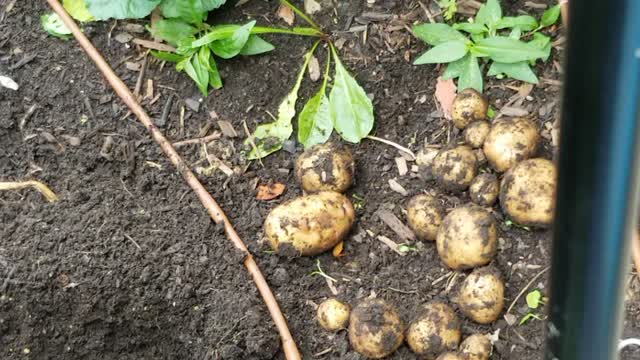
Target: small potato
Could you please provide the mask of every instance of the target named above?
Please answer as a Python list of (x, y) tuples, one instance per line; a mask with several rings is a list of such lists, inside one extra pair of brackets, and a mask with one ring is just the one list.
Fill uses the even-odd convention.
[(444, 216), (444, 212), (437, 199), (431, 195), (425, 194), (421, 194), (412, 198), (407, 205), (407, 216), (409, 225), (414, 232), (421, 240), (434, 241), (438, 230), (442, 222)]
[(470, 204), (455, 209), (447, 215), (438, 231), (436, 239), (437, 251), (444, 264), (452, 269), (457, 270), (472, 268), (488, 264), (496, 254), (497, 248), (497, 226), (493, 215), (486, 210), (476, 205)]
[(493, 322), (498, 319), (504, 307), (504, 297), (505, 285), (499, 273), (495, 268), (489, 267), (483, 267), (475, 270), (465, 279), (460, 288), (457, 300), (461, 310), (467, 317), (476, 322), (482, 324), (488, 324)]
[(465, 339), (460, 346), (459, 352), (463, 360), (489, 360), (492, 352), (492, 344), (488, 337), (484, 335), (480, 334), (473, 334)]
[(467, 88), (458, 93), (453, 102), (451, 111), (454, 124), (457, 128), (462, 129), (472, 122), (478, 120), (482, 120), (486, 119), (488, 108), (488, 101), (478, 92), (471, 88)]
[(477, 173), (477, 159), (472, 149), (467, 146), (458, 146), (454, 148), (445, 150), (438, 153), (434, 160), (432, 169), (434, 177), (438, 183), (447, 190), (454, 191), (462, 191), (469, 187), (470, 184)]
[(346, 147), (334, 143), (317, 144), (310, 148), (298, 157), (295, 168), (297, 178), (304, 190), (309, 193), (315, 193), (321, 191), (334, 191), (343, 193), (351, 186), (354, 176), (354, 160), (351, 151)]
[(556, 167), (550, 160), (539, 158), (524, 161), (516, 165), (506, 173), (501, 183), (500, 200), (503, 211), (516, 222), (523, 225), (539, 227), (547, 227), (552, 224), (555, 205), (556, 177)]
[(494, 122), (488, 135), (484, 143), (483, 149), (488, 161), (495, 170), (499, 172), (504, 172), (519, 162), (527, 159), (533, 156), (537, 151), (540, 141), (540, 137), (537, 127), (534, 122), (526, 118), (504, 118)]
[(472, 182), (469, 188), (469, 196), (474, 203), (484, 207), (489, 207), (493, 205), (497, 199), (499, 194), (499, 183), (497, 177), (494, 175), (489, 173), (485, 173), (477, 176)]
[(317, 317), (318, 321), (323, 328), (328, 331), (336, 331), (347, 327), (351, 310), (349, 305), (342, 302), (334, 298), (329, 298), (320, 304), (317, 310)]
[(349, 337), (352, 347), (359, 353), (369, 358), (376, 359), (384, 358), (394, 352), (402, 343), (404, 336), (404, 325), (397, 311), (394, 307), (383, 300), (379, 299), (371, 299), (364, 301), (356, 306), (353, 310), (350, 317), (349, 332)]
[(452, 352), (441, 353), (436, 359), (437, 360), (467, 360), (456, 353)]
[(273, 249), (277, 252), (281, 250), (288, 251), (293, 250), (301, 255), (313, 255), (321, 253), (333, 247), (347, 235), (355, 219), (354, 209), (348, 198), (338, 192), (320, 192), (320, 193), (299, 197), (284, 203), (271, 210), (266, 219), (264, 225), (265, 233), (268, 238)]
[(440, 302), (433, 302), (424, 306), (423, 310), (418, 316), (409, 326), (407, 333), (407, 342), (412, 351), (420, 356), (432, 359), (444, 351), (456, 349), (461, 339), (460, 322), (454, 310), (447, 304)]
[(473, 148), (481, 148), (484, 143), (486, 138), (490, 131), (490, 126), (488, 122), (483, 120), (475, 121), (471, 123), (464, 129), (463, 134), (466, 143)]

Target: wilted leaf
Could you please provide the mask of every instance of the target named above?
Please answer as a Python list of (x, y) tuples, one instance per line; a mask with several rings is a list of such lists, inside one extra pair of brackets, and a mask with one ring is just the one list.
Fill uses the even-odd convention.
[(439, 103), (441, 107), (446, 119), (451, 119), (451, 110), (453, 102), (456, 96), (457, 88), (455, 84), (452, 79), (444, 80), (440, 76), (437, 80), (435, 92), (435, 96)]
[(277, 12), (277, 16), (283, 20), (289, 25), (292, 26), (295, 20), (295, 13), (294, 13), (293, 9), (285, 4), (281, 4), (278, 9)]
[(257, 200), (263, 200), (265, 201), (274, 199), (281, 195), (285, 190), (285, 185), (280, 183), (275, 183), (273, 184), (266, 184), (258, 186), (258, 191), (256, 197)]
[[(329, 100), (326, 95), (326, 90), (330, 66), (330, 53), (327, 59), (327, 64), (324, 76), (323, 84), (317, 94), (306, 103), (298, 118), (298, 140), (306, 149), (314, 145), (326, 142), (329, 138), (332, 132), (334, 124), (331, 117)], [(310, 62), (310, 66), (315, 56)]]
[(66, 26), (63, 22), (61, 18), (55, 13), (49, 13), (41, 16), (41, 24), (43, 27), (50, 35), (64, 39), (67, 39), (71, 37), (71, 32)]

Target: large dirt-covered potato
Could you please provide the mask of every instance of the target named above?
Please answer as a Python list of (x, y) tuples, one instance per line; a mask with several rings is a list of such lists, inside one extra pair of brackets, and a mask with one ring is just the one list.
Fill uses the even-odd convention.
[(477, 159), (472, 149), (467, 146), (457, 146), (457, 147), (440, 151), (433, 161), (432, 171), (437, 182), (446, 189), (452, 191), (461, 191), (467, 189), (477, 173)]
[(493, 322), (498, 319), (504, 307), (504, 298), (505, 286), (499, 272), (494, 267), (485, 267), (474, 270), (463, 282), (460, 288), (457, 300), (461, 311), (472, 320), (481, 324), (488, 324)]
[(404, 325), (397, 311), (393, 306), (381, 299), (370, 299), (364, 301), (356, 306), (351, 313), (349, 324), (349, 337), (352, 347), (359, 353), (369, 358), (376, 359), (384, 358), (392, 353), (401, 345), (404, 338)]
[(499, 195), (499, 181), (495, 175), (489, 173), (485, 173), (477, 176), (472, 182), (469, 188), (469, 195), (472, 202), (481, 206), (486, 207), (493, 206)]
[(421, 194), (413, 197), (409, 202), (407, 206), (407, 215), (409, 226), (420, 239), (431, 241), (435, 240), (438, 229), (440, 226), (444, 215), (444, 211), (436, 198), (427, 194)]
[(322, 191), (329, 191), (344, 192), (351, 186), (354, 176), (354, 160), (351, 152), (347, 147), (333, 143), (326, 143), (313, 146), (298, 157), (295, 168), (296, 176), (302, 187), (306, 192), (311, 193)]
[(459, 129), (463, 129), (470, 123), (477, 120), (482, 120), (486, 119), (488, 108), (488, 102), (479, 92), (471, 88), (467, 88), (458, 93), (453, 102), (451, 112), (454, 125)]
[(452, 308), (447, 304), (440, 302), (433, 302), (425, 305), (422, 311), (410, 325), (407, 331), (407, 342), (412, 351), (424, 358), (432, 359), (442, 352), (456, 349), (461, 339), (460, 321)]
[(524, 225), (540, 227), (547, 227), (552, 225), (555, 205), (556, 177), (556, 167), (550, 160), (539, 158), (524, 161), (516, 165), (506, 173), (501, 183), (500, 200), (503, 211), (516, 222)]
[(473, 334), (468, 337), (464, 340), (460, 346), (459, 351), (461, 357), (465, 360), (489, 360), (492, 352), (492, 344), (490, 340), (486, 335), (480, 334)]
[(470, 204), (455, 209), (446, 216), (437, 234), (436, 241), (438, 254), (445, 265), (455, 270), (472, 268), (488, 264), (496, 254), (497, 248), (497, 226), (493, 215), (486, 210), (476, 205)]
[(320, 325), (327, 331), (336, 331), (347, 327), (351, 310), (349, 305), (342, 302), (334, 298), (329, 298), (321, 303), (318, 307), (317, 312), (317, 318)]
[(273, 249), (278, 252), (287, 247), (286, 251), (293, 249), (301, 255), (314, 255), (332, 248), (347, 235), (355, 219), (354, 209), (348, 198), (338, 192), (320, 192), (320, 193), (303, 196), (284, 203), (271, 210), (266, 219), (264, 225), (265, 233), (268, 238)]
[(526, 118), (518, 117), (520, 118), (503, 118), (495, 121), (492, 126), (490, 131), (485, 140), (483, 149), (487, 159), (493, 168), (499, 172), (504, 172), (519, 162), (527, 159), (535, 155), (540, 141), (540, 137), (537, 127), (534, 122)]
[(481, 120), (479, 121), (475, 121), (471, 123), (464, 129), (463, 134), (466, 143), (473, 148), (481, 148), (483, 145), (487, 136), (490, 131), (490, 124), (486, 121)]

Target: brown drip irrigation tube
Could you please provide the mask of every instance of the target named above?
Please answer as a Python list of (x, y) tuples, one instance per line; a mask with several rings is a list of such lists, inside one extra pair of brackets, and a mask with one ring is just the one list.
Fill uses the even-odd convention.
[(47, 0), (52, 9), (58, 14), (87, 54), (94, 62), (117, 94), (147, 129), (169, 159), (196, 194), (214, 222), (224, 224), (226, 234), (236, 248), (243, 252), (245, 256), (244, 263), (248, 271), (251, 275), (265, 303), (281, 337), (283, 349), (286, 359), (291, 360), (299, 360), (301, 357), (277, 302), (257, 264), (219, 205), (194, 175), (170, 143), (153, 123), (150, 117), (136, 100), (124, 82), (119, 78), (93, 45), (84, 35), (73, 19), (69, 16), (58, 0)]

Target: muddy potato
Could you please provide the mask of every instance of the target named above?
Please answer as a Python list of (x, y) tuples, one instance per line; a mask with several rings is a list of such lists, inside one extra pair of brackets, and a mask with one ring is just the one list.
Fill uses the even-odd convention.
[(432, 171), (437, 182), (446, 189), (452, 191), (462, 191), (469, 187), (470, 184), (477, 173), (477, 159), (472, 149), (467, 146), (457, 146), (457, 147), (440, 151), (433, 161)]
[(478, 92), (471, 88), (467, 88), (458, 93), (453, 102), (451, 112), (453, 121), (455, 126), (460, 129), (464, 128), (473, 121), (486, 119), (488, 108), (488, 101)]
[(447, 352), (439, 355), (436, 359), (437, 360), (465, 360), (465, 359), (456, 353), (452, 352)]
[(320, 304), (317, 310), (317, 317), (318, 321), (323, 328), (328, 331), (336, 331), (347, 327), (351, 310), (349, 305), (342, 302), (334, 298), (329, 298)]
[(295, 168), (297, 178), (304, 190), (309, 193), (315, 193), (321, 191), (329, 191), (344, 192), (351, 186), (354, 176), (354, 160), (351, 152), (347, 147), (332, 143), (314, 145), (298, 157)]
[(486, 335), (480, 334), (473, 334), (466, 338), (461, 344), (459, 349), (459, 353), (462, 359), (467, 360), (489, 360), (492, 352), (492, 343)]
[(490, 124), (486, 121), (482, 120), (480, 121), (475, 121), (471, 123), (464, 129), (463, 134), (466, 143), (473, 148), (481, 148), (484, 143), (486, 138), (490, 131)]
[(547, 227), (552, 224), (555, 204), (556, 178), (556, 167), (550, 160), (539, 158), (524, 161), (516, 165), (506, 173), (501, 183), (500, 202), (504, 213), (516, 222), (523, 225), (542, 227)]
[(472, 182), (469, 188), (469, 195), (472, 202), (481, 206), (488, 207), (493, 205), (497, 199), (499, 194), (499, 183), (497, 177), (494, 175), (489, 173), (485, 173), (477, 176)]
[(301, 255), (312, 255), (320, 253), (332, 248), (348, 233), (355, 219), (354, 209), (348, 198), (338, 192), (320, 192), (320, 193), (304, 196), (291, 200), (280, 205), (271, 210), (266, 219), (264, 225), (265, 233), (272, 247), (276, 252), (283, 251), (293, 251)]
[(485, 267), (474, 270), (463, 282), (460, 288), (457, 300), (461, 311), (472, 320), (481, 324), (488, 324), (493, 322), (498, 319), (504, 307), (504, 296), (505, 286), (497, 269), (490, 267)]
[(468, 204), (453, 210), (446, 216), (437, 233), (436, 242), (438, 254), (445, 265), (455, 270), (467, 269), (485, 265), (491, 261), (497, 252), (497, 226), (493, 215), (486, 210), (476, 205)]
[(488, 135), (484, 143), (483, 149), (488, 161), (495, 170), (499, 172), (504, 172), (519, 162), (527, 159), (536, 154), (540, 141), (540, 137), (537, 127), (534, 122), (528, 119), (520, 117), (521, 118), (504, 118), (494, 122)]
[(409, 325), (407, 332), (407, 342), (412, 351), (417, 354), (428, 359), (432, 359), (442, 352), (456, 349), (461, 339), (460, 321), (452, 308), (447, 304), (440, 302), (433, 302), (425, 305), (418, 317)]
[(420, 239), (431, 241), (435, 240), (438, 229), (442, 222), (444, 216), (444, 212), (437, 199), (431, 195), (425, 194), (421, 194), (413, 197), (407, 205), (407, 215), (409, 226)]
[(356, 306), (351, 313), (349, 324), (349, 337), (352, 347), (359, 353), (369, 358), (378, 359), (386, 357), (395, 351), (402, 343), (404, 336), (404, 325), (397, 311), (393, 306), (381, 299), (370, 299), (364, 301)]

